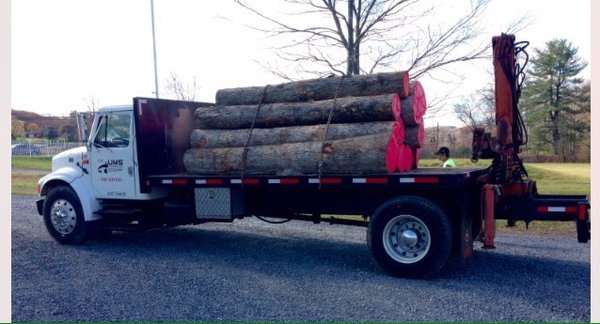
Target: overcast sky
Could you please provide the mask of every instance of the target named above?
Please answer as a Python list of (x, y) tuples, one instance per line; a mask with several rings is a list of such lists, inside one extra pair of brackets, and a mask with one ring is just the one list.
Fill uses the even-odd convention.
[[(32, 111), (43, 114), (64, 115), (73, 110), (84, 111), (86, 104), (85, 98), (93, 97), (102, 105), (128, 104), (134, 96), (154, 96), (154, 80), (150, 6), (150, 0), (53, 0), (21, 0), (12, 2), (12, 73), (11, 104), (13, 109)], [(244, 26), (249, 14), (230, 1), (155, 0), (155, 13), (159, 91), (164, 93), (165, 80), (172, 71), (185, 81), (195, 77), (200, 88), (197, 100), (214, 102), (214, 95), (217, 89), (252, 85), (260, 86), (284, 81), (263, 70), (259, 63), (271, 59), (270, 40)], [(485, 22), (489, 38), (501, 32), (512, 20), (527, 13), (531, 18), (530, 25), (517, 33), (517, 40), (530, 40), (530, 54), (533, 47), (543, 48), (545, 42), (554, 38), (566, 38), (579, 48), (579, 55), (588, 62), (590, 58), (590, 0), (559, 1), (555, 0), (493, 0), (486, 11)], [(448, 106), (476, 88), (491, 81), (487, 71), (492, 63), (481, 61), (470, 66), (463, 93), (457, 93)], [(422, 82), (429, 97), (434, 96), (441, 87), (429, 79)], [(430, 119), (425, 123), (455, 124), (455, 120), (449, 114), (436, 119)], [(583, 76), (589, 78), (590, 73), (588, 68)], [(275, 8), (276, 1), (271, 0)]]

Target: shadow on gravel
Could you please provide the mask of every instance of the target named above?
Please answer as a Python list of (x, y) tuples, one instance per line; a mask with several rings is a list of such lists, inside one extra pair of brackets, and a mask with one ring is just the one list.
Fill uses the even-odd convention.
[(116, 232), (107, 237), (94, 239), (85, 245), (70, 247), (108, 255), (126, 254), (134, 258), (147, 259), (153, 262), (168, 254), (169, 262), (179, 263), (183, 266), (193, 266), (203, 262), (218, 263), (234, 269), (243, 269), (273, 275), (289, 276), (289, 271), (293, 271), (296, 275), (310, 277), (314, 276), (314, 271), (338, 272), (343, 271), (353, 271), (374, 273), (385, 275), (373, 261), (366, 243), (324, 240), (311, 237), (298, 237), (298, 232), (288, 238), (259, 233), (237, 232), (233, 226), (229, 229), (204, 229), (196, 227), (181, 227), (170, 229), (156, 230), (145, 232)]
[(517, 282), (523, 287), (523, 281), (529, 277), (539, 280), (566, 279), (572, 279), (578, 282), (589, 282), (590, 278), (590, 265), (582, 262), (557, 260), (555, 259), (516, 255), (505, 254), (497, 252), (491, 252), (477, 251), (472, 258), (463, 264), (456, 262), (451, 262), (446, 269), (437, 277), (440, 279), (446, 279), (470, 277), (489, 280), (491, 285), (505, 285), (506, 283)]
[[(109, 237), (95, 239), (86, 245), (72, 248), (82, 249), (110, 255), (116, 253), (127, 254), (133, 257), (156, 259), (167, 253), (172, 258), (180, 259), (169, 261), (195, 263), (205, 261), (229, 263), (231, 267), (243, 266), (249, 269), (269, 274), (277, 273), (275, 265), (307, 270), (304, 274), (312, 277), (311, 271), (325, 268), (334, 271), (358, 271), (387, 276), (372, 259), (366, 242), (355, 242), (320, 239), (295, 233), (288, 238), (261, 233), (237, 232), (234, 226), (228, 229), (204, 229), (196, 227), (181, 227), (137, 233), (123, 233), (117, 232)], [(500, 251), (483, 251), (477, 248), (472, 258), (463, 263), (452, 259), (438, 275), (427, 280), (442, 281), (450, 279), (475, 279), (478, 288), (495, 289), (514, 285), (523, 288), (525, 281), (572, 280), (577, 283), (585, 283), (589, 288), (590, 274), (589, 263), (561, 260), (523, 255), (506, 254)], [(519, 248), (539, 249), (540, 246), (522, 245), (504, 242), (502, 244)], [(483, 283), (488, 287), (480, 287)]]

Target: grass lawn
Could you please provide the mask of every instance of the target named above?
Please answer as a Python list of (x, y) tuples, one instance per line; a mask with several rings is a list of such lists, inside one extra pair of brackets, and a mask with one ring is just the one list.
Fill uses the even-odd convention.
[(37, 183), (41, 176), (36, 174), (11, 174), (11, 189), (12, 187), (11, 193), (17, 195), (28, 195), (32, 196), (37, 195), (36, 188)]
[(590, 163), (567, 163), (563, 164), (555, 163), (529, 163), (525, 165), (530, 177), (535, 180), (540, 194), (573, 194), (590, 195)]
[[(41, 175), (37, 174), (12, 173), (11, 178), (11, 189), (12, 194), (23, 195), (37, 195), (36, 188), (37, 182), (41, 177)], [(11, 168), (14, 169), (39, 170), (44, 170), (50, 172), (51, 168), (51, 157), (37, 157), (13, 156), (11, 160)]]
[(13, 156), (11, 160), (11, 167), (15, 169), (25, 169), (42, 170), (46, 170), (51, 171), (51, 163), (52, 157), (33, 157), (17, 156)]

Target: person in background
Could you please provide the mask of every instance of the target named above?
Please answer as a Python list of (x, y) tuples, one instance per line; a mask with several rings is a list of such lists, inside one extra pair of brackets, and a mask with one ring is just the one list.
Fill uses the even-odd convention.
[(436, 153), (435, 153), (439, 160), (443, 162), (443, 167), (455, 167), (457, 166), (455, 161), (454, 160), (450, 158), (450, 153), (449, 148), (448, 148), (444, 146), (440, 147)]

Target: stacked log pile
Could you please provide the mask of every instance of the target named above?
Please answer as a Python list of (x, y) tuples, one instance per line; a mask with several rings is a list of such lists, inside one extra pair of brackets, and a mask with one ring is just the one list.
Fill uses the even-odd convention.
[(421, 146), (424, 135), (418, 132), (423, 128), (422, 117), (425, 111), (424, 91), (418, 82), (409, 83), (408, 72), (398, 72), (348, 77), (334, 77), (258, 87), (223, 89), (216, 92), (216, 106), (198, 108), (195, 113), (196, 128), (191, 135), (191, 148), (184, 154), (184, 164), (188, 172), (202, 174), (242, 174), (249, 175), (264, 174), (291, 175), (324, 173), (329, 174), (343, 174), (380, 173), (410, 170), (416, 166), (414, 150)]

